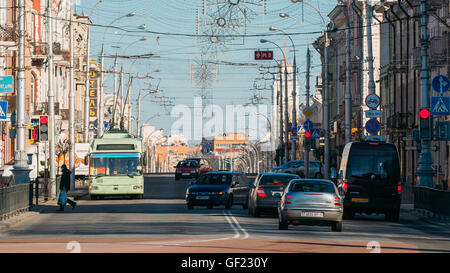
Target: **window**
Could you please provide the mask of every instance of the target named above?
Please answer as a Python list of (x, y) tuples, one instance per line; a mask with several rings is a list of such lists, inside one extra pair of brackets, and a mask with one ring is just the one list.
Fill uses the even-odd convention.
[(262, 186), (287, 186), (288, 183), (293, 179), (300, 178), (297, 176), (293, 176), (295, 175), (290, 176), (284, 175), (264, 175), (260, 180), (259, 185)]
[(214, 185), (231, 184), (232, 179), (232, 175), (230, 174), (208, 174), (206, 175), (200, 176), (196, 184), (201, 185)]
[(335, 188), (333, 184), (324, 182), (298, 182), (294, 184), (293, 184), (290, 190), (292, 192), (309, 192), (328, 193), (336, 193)]

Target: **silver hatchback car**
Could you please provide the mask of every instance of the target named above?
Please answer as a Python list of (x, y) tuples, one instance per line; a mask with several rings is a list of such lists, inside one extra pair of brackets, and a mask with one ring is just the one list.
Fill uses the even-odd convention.
[(336, 187), (333, 182), (329, 180), (313, 179), (296, 179), (290, 181), (282, 196), (278, 208), (279, 230), (287, 230), (289, 224), (298, 225), (327, 226), (331, 226), (333, 231), (341, 232), (342, 228), (343, 208), (343, 201)]

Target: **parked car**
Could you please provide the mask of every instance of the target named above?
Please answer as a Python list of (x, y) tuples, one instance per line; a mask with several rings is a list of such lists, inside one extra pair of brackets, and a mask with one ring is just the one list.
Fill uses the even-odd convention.
[(298, 225), (331, 226), (333, 231), (339, 232), (342, 230), (343, 208), (343, 203), (337, 188), (333, 182), (329, 180), (309, 179), (296, 179), (291, 181), (285, 190), (280, 202), (278, 209), (279, 230), (287, 230), (289, 224)]
[[(250, 188), (249, 193), (248, 209), (248, 213), (256, 217), (260, 216), (261, 211), (276, 211), (279, 203), (281, 194), (284, 192), (285, 188), (289, 183), (292, 179), (296, 179), (300, 178), (299, 176), (294, 174), (274, 173), (262, 173), (257, 176), (253, 183), (247, 183)], [(275, 196), (278, 194), (279, 196)]]
[[(294, 160), (286, 163), (280, 166), (271, 169), (272, 172), (283, 173), (289, 173), (296, 174), (303, 178), (305, 177), (304, 162), (304, 160)], [(310, 161), (309, 168), (309, 177), (311, 178), (315, 178), (319, 179), (323, 178), (323, 173), (324, 167), (322, 163), (318, 161)]]
[(186, 201), (188, 209), (192, 209), (196, 206), (205, 206), (210, 209), (219, 205), (224, 205), (226, 209), (230, 209), (234, 205), (238, 204), (243, 206), (243, 208), (247, 209), (248, 195), (248, 186), (246, 185), (247, 179), (244, 174), (237, 172), (209, 172), (203, 175), (202, 175), (194, 182), (190, 185), (186, 192)]
[(201, 158), (188, 158), (185, 160), (192, 160), (197, 161), (197, 162), (200, 167), (199, 174), (201, 175), (210, 171), (212, 171), (212, 168), (211, 168), (206, 160)]
[(351, 219), (355, 213), (378, 214), (384, 214), (387, 221), (398, 221), (400, 213), (401, 192), (400, 179), (400, 164), (397, 150), (395, 144), (380, 142), (350, 142), (344, 147), (337, 182), (338, 188), (344, 197), (344, 218)]
[(200, 174), (200, 167), (196, 160), (183, 160), (178, 163), (175, 167), (176, 171), (175, 172), (175, 180), (179, 180), (181, 178), (197, 178)]

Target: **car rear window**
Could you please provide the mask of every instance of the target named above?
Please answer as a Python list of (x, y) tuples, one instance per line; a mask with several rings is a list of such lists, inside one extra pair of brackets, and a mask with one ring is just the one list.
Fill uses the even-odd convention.
[(293, 179), (295, 179), (299, 177), (294, 175), (290, 176), (284, 175), (286, 176), (276, 175), (265, 175), (263, 176), (262, 176), (259, 182), (259, 185), (262, 186), (287, 186), (288, 183)]
[(318, 182), (295, 182), (297, 183), (293, 184), (290, 190), (292, 192), (311, 192), (330, 193), (335, 193), (335, 189), (334, 185), (330, 183)]
[(196, 161), (181, 161), (183, 162), (179, 162), (178, 167), (197, 167), (198, 165)]
[(207, 174), (199, 177), (196, 183), (196, 184), (201, 185), (214, 185), (231, 184), (232, 176), (231, 174)]
[(398, 180), (400, 176), (400, 167), (397, 153), (395, 148), (384, 145), (366, 145), (362, 147), (357, 146), (352, 149), (349, 156), (347, 171), (347, 175), (350, 177), (356, 177), (370, 179), (372, 175), (375, 175), (376, 179), (387, 179)]

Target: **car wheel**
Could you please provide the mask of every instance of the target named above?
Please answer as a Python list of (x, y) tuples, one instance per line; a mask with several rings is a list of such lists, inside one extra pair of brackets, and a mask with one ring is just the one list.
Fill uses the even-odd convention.
[(209, 209), (213, 209), (214, 206), (212, 205), (207, 205), (208, 210)]
[(233, 197), (234, 196), (230, 195), (227, 200), (227, 201), (225, 205), (225, 209), (231, 209), (233, 202)]
[(98, 196), (94, 195), (90, 195), (90, 200), (98, 200)]
[(180, 177), (179, 176), (175, 176), (175, 179), (176, 181), (180, 179)]
[(261, 215), (261, 210), (257, 207), (255, 207), (254, 210), (253, 216), (256, 217), (260, 217)]
[(190, 204), (187, 204), (187, 208), (190, 210), (194, 209), (194, 205)]
[(398, 209), (394, 209), (392, 213), (392, 216), (391, 221), (394, 222), (398, 222), (399, 220), (400, 214), (400, 210)]
[(332, 224), (331, 229), (332, 227), (332, 231), (337, 232), (341, 232), (342, 230), (342, 221), (338, 222), (336, 222)]
[(280, 214), (279, 216), (278, 219), (279, 217), (278, 229), (281, 230), (288, 230), (288, 224), (286, 220), (284, 219), (283, 218)]

